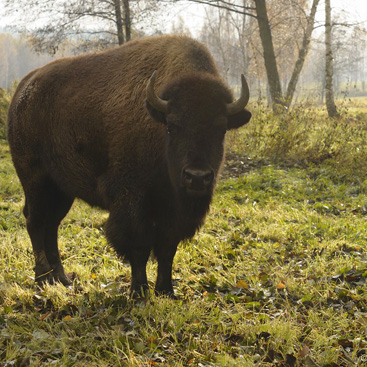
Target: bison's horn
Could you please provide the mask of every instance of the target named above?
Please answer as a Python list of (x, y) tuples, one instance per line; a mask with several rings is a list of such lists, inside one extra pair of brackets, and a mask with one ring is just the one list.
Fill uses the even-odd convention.
[(227, 115), (233, 115), (243, 110), (246, 106), (249, 100), (249, 88), (245, 78), (243, 74), (241, 74), (241, 80), (242, 86), (240, 98), (235, 101), (229, 104), (227, 104)]
[(156, 74), (157, 70), (156, 72), (155, 70), (150, 78), (146, 88), (147, 99), (149, 103), (150, 103), (152, 107), (161, 112), (167, 113), (167, 101), (166, 101), (162, 99), (157, 96), (154, 89)]

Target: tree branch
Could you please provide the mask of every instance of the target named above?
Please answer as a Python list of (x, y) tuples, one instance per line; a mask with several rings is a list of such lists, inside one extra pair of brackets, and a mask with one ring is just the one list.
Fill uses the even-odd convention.
[(173, 0), (174, 3), (175, 2), (189, 2), (201, 4), (211, 6), (220, 9), (229, 10), (227, 11), (233, 12), (238, 14), (250, 16), (256, 18), (256, 15), (253, 13), (245, 11), (247, 10), (251, 11), (255, 11), (255, 7), (247, 7), (239, 5), (234, 4), (227, 1), (221, 0)]

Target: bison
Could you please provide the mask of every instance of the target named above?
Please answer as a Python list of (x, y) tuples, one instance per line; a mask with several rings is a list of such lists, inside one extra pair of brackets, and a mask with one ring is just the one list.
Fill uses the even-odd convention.
[(203, 222), (209, 207), (224, 155), (224, 140), (226, 131), (240, 127), (250, 120), (252, 114), (245, 108), (249, 98), (249, 89), (242, 74), (242, 94), (235, 102), (229, 89), (222, 80), (210, 53), (202, 44), (188, 37), (174, 36), (160, 36), (137, 40), (107, 51), (56, 60), (31, 72), (20, 82), (11, 104), (8, 117), (8, 136), (13, 162), (25, 193), (24, 215), (35, 258), (35, 278), (37, 282), (60, 282), (66, 286), (71, 282), (60, 260), (57, 238), (58, 226), (71, 207), (75, 198), (79, 198), (90, 204), (107, 210), (109, 214), (105, 230), (107, 238), (117, 254), (127, 259), (131, 267), (131, 293), (138, 294), (149, 292), (145, 266), (152, 251), (159, 265), (154, 292), (174, 297), (172, 282), (172, 265), (179, 241), (192, 237)]

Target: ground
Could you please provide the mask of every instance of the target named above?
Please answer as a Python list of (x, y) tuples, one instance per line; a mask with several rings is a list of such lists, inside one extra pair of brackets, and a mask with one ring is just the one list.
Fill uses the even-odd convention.
[[(359, 117), (360, 111), (339, 121), (331, 121), (318, 112), (308, 116), (304, 110), (279, 118), (258, 110), (253, 122), (239, 133), (229, 136), (227, 162), (205, 225), (192, 240), (181, 244), (174, 262), (175, 291), (178, 301), (152, 296), (147, 300), (131, 301), (128, 296), (130, 269), (115, 254), (105, 240), (103, 226), (107, 214), (78, 201), (63, 222), (59, 233), (62, 256), (66, 270), (78, 274), (74, 284), (68, 288), (59, 285), (40, 288), (33, 283), (33, 256), (22, 213), (23, 194), (11, 163), (8, 146), (4, 139), (0, 146), (0, 366), (290, 366), (367, 366), (367, 291), (366, 287), (367, 271), (367, 181), (364, 176), (366, 119)], [(148, 276), (153, 286), (157, 265), (153, 260), (148, 263)]]

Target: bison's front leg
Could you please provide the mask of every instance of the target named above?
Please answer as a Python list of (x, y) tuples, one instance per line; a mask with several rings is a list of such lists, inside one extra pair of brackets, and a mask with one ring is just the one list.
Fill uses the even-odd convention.
[(172, 283), (172, 267), (173, 261), (178, 245), (177, 241), (170, 241), (165, 244), (163, 243), (157, 243), (154, 249), (154, 253), (157, 259), (158, 263), (158, 270), (155, 291), (156, 295), (166, 295), (172, 298), (175, 298)]
[(129, 260), (131, 267), (131, 296), (134, 298), (145, 297), (149, 295), (149, 289), (146, 272), (146, 266), (150, 253), (150, 248), (145, 248), (141, 249), (135, 249), (131, 252)]
[(149, 229), (149, 225), (145, 224), (141, 217), (134, 215), (126, 215), (130, 212), (127, 210), (111, 211), (106, 227), (106, 234), (109, 241), (115, 249), (118, 254), (128, 260), (131, 266), (131, 296), (135, 298), (149, 295), (149, 289), (146, 272), (146, 265), (151, 252), (154, 234)]

